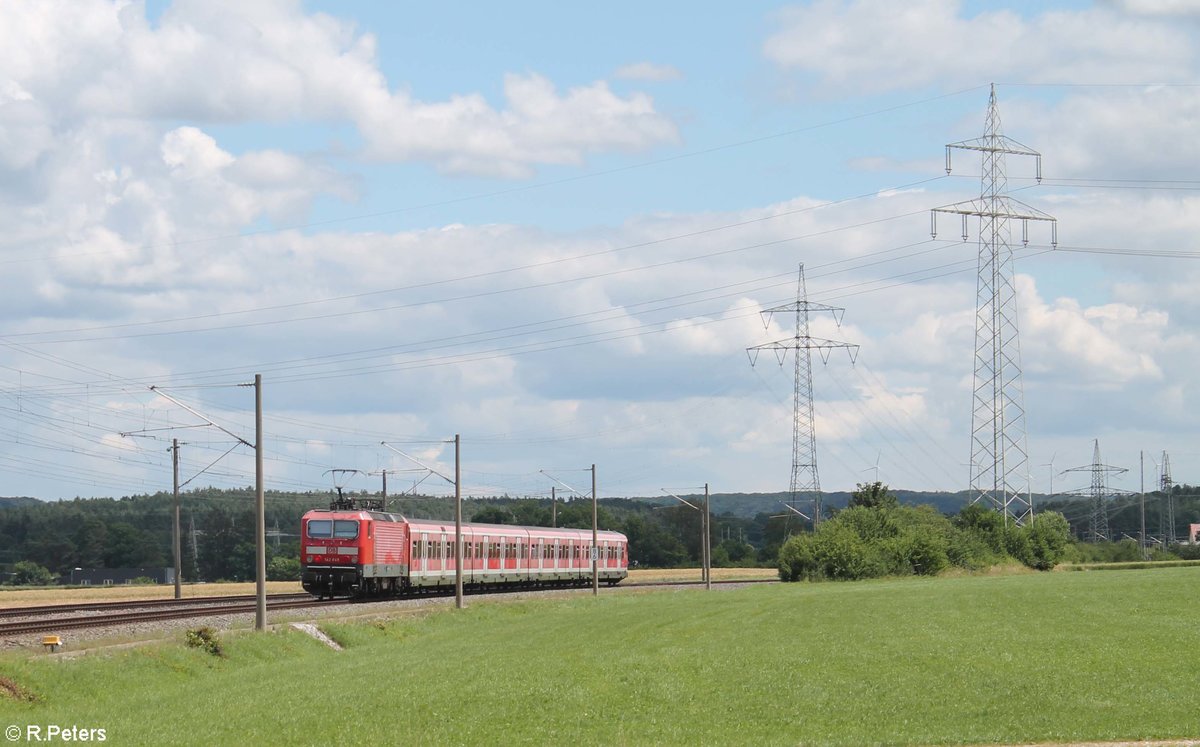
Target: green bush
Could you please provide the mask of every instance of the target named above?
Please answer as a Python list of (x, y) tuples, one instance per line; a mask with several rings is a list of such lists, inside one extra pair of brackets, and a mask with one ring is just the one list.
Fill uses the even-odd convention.
[(1069, 524), (1062, 514), (1054, 512), (1045, 512), (1037, 515), (1028, 530), (1032, 554), (1032, 562), (1027, 564), (1038, 570), (1051, 570), (1064, 559), (1071, 538)]
[(188, 647), (201, 649), (212, 655), (220, 657), (224, 656), (224, 650), (215, 630), (207, 626), (186, 630), (185, 641)]
[(919, 575), (936, 575), (949, 567), (948, 543), (944, 537), (939, 534), (929, 531), (908, 530), (897, 541), (898, 557), (912, 574)]
[(895, 537), (899, 534), (900, 529), (894, 516), (900, 509), (891, 510), (859, 506), (851, 506), (837, 514), (834, 520), (836, 524), (847, 527), (853, 531), (861, 540), (871, 543)]
[(1196, 560), (1200, 559), (1200, 545), (1172, 545), (1168, 554), (1183, 560)]
[(296, 581), (300, 580), (301, 570), (299, 559), (295, 557), (277, 556), (270, 559), (267, 568), (267, 579), (271, 581)]
[(55, 580), (54, 574), (46, 568), (32, 561), (19, 561), (13, 565), (13, 574), (10, 583), (14, 585), (33, 586), (43, 586), (52, 584)]
[(813, 552), (817, 573), (822, 577), (838, 580), (854, 580), (884, 575), (889, 569), (878, 545), (863, 540), (850, 523), (844, 523), (836, 519), (824, 523), (814, 535)]
[(816, 568), (815, 556), (813, 550), (813, 534), (799, 534), (791, 537), (786, 540), (778, 552), (778, 566), (780, 578), (784, 582), (797, 581), (812, 578)]
[(830, 579), (850, 580), (888, 575), (937, 575), (953, 565), (974, 571), (1013, 560), (1040, 570), (1052, 569), (1071, 549), (1069, 526), (1060, 513), (1041, 514), (1029, 525), (1006, 524), (1002, 515), (979, 504), (968, 507), (953, 522), (931, 507), (906, 507), (877, 502), (870, 505), (859, 504), (849, 507), (822, 524), (815, 533), (791, 537), (780, 552), (778, 565), (781, 579), (786, 581)]

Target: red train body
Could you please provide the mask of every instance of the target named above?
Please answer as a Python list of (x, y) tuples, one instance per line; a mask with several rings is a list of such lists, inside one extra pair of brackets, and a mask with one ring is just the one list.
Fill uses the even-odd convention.
[[(400, 515), (373, 510), (310, 510), (301, 519), (301, 559), (303, 589), (317, 596), (376, 596), (455, 586), (455, 527), (453, 522), (407, 519)], [(591, 530), (479, 524), (463, 524), (463, 581), (465, 587), (527, 587), (557, 585), (584, 585), (591, 582)], [(627, 537), (617, 532), (603, 531), (597, 535), (597, 563), (599, 580), (614, 585), (627, 576), (628, 560)]]

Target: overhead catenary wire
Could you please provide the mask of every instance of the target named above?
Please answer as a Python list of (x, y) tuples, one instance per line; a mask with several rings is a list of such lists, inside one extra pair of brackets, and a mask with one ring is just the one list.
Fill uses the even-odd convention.
[[(845, 294), (850, 295), (860, 293), (876, 292), (879, 289), (885, 289), (883, 288), (872, 288), (869, 286), (864, 286), (856, 292), (847, 293)], [(212, 386), (212, 384), (194, 383), (189, 386), (199, 387)], [(304, 380), (304, 378), (299, 378), (295, 381), (319, 381), (315, 379), (317, 378), (312, 378), (312, 380)], [(648, 334), (659, 334), (658, 331), (648, 331), (647, 335)], [(63, 424), (64, 428), (71, 428), (71, 426), (67, 424)], [(176, 386), (188, 386), (188, 384), (176, 384)], [(679, 318), (687, 319), (692, 317), (677, 317), (677, 322)], [(83, 394), (79, 394), (77, 395), (69, 395), (72, 396), (86, 396)], [(906, 283), (896, 283), (896, 285), (906, 285)], [(313, 301), (313, 303), (322, 303), (322, 301)], [(309, 359), (307, 359), (297, 359), (302, 362)], [(929, 280), (929, 277), (925, 277), (925, 279), (919, 281)], [(115, 392), (120, 389), (113, 389), (113, 392)], [(180, 377), (178, 381), (182, 381), (182, 377)], [(929, 251), (935, 251), (933, 248)], [(1077, 249), (1074, 251), (1082, 251)], [(315, 369), (307, 369), (312, 371)], [(600, 342), (605, 341), (603, 340), (599, 340)], [(1096, 252), (1099, 253), (1104, 253), (1102, 252)], [(71, 383), (69, 382), (63, 382), (66, 383)], [(948, 276), (950, 273), (947, 273)]]

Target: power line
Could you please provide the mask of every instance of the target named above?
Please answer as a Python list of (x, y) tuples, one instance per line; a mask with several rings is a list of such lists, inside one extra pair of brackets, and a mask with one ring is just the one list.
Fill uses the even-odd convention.
[[(979, 90), (983, 86), (974, 86), (963, 89), (774, 133), (629, 165), (567, 177), (443, 200), (353, 216), (245, 231), (237, 233), (183, 240), (159, 244), (146, 244), (136, 247), (137, 252), (165, 248), (174, 248), (218, 241), (240, 240), (252, 236), (281, 233), (344, 223), (464, 203), (573, 183), (610, 175), (629, 172), (779, 139), (898, 111), (954, 97)], [(0, 260), (0, 265), (49, 259), (54, 260), (111, 254), (114, 250), (50, 256), (40, 255), (28, 258)]]

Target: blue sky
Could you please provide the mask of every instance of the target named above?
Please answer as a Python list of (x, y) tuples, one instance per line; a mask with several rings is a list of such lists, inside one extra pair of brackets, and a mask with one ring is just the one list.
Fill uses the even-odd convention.
[[(802, 261), (812, 298), (847, 307), (842, 330), (820, 321), (813, 333), (861, 344), (859, 361), (816, 365), (819, 467), (825, 489), (847, 489), (874, 473), (898, 488), (958, 490), (967, 484), (976, 246), (948, 219), (930, 242), (928, 209), (978, 195), (979, 164), (964, 154), (946, 177), (943, 145), (981, 135), (989, 85), (995, 82), (1006, 133), (1044, 154), (1045, 183), (1036, 186), (1028, 159), (1010, 160), (1010, 184), (1022, 200), (1058, 217), (1061, 251), (1045, 253), (1039, 226), (1017, 260), (1032, 488), (1045, 492), (1050, 468), (1086, 464), (1096, 437), (1108, 462), (1133, 467), (1139, 452), (1168, 453), (1183, 482), (1200, 458), (1193, 429), (1196, 299), (1197, 36), (1200, 5), (1163, 0), (1039, 3), (826, 1), (811, 3), (442, 5), (190, 2), (133, 4), (94, 1), (6, 7), (0, 38), (0, 154), (0, 259), (8, 268), (0, 311), (2, 495), (120, 495), (169, 487), (168, 428), (196, 424), (193, 416), (147, 389), (153, 383), (236, 430), (251, 423), (246, 390), (230, 387), (261, 371), (267, 384), (271, 487), (329, 488), (326, 469), (404, 467), (379, 441), (422, 442), (463, 434), (468, 490), (480, 494), (548, 492), (539, 468), (598, 463), (603, 493), (622, 496), (708, 482), (721, 492), (786, 489), (791, 429), (789, 366), (749, 365), (744, 349), (788, 332), (762, 328), (757, 311), (789, 300)], [(200, 473), (229, 447), (221, 433), (189, 427), (185, 472)], [(246, 485), (252, 477), (250, 457), (235, 450), (197, 478), (197, 484)], [(421, 458), (446, 464), (446, 448), (427, 442)]]

